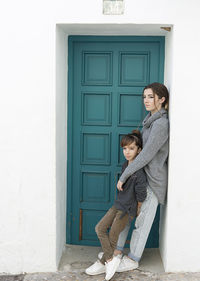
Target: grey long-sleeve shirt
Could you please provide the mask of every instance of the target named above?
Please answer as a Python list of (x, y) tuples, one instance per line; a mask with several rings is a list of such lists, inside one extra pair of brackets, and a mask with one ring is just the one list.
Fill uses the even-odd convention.
[(157, 197), (160, 204), (164, 204), (166, 195), (168, 173), (167, 162), (169, 146), (168, 142), (169, 136), (169, 124), (168, 120), (167, 111), (162, 107), (161, 110), (157, 112), (152, 115), (149, 113), (146, 117), (143, 122), (142, 136), (143, 140), (143, 149), (130, 165), (124, 171), (119, 180), (124, 183), (128, 177), (143, 167), (147, 175), (147, 180), (149, 185)]

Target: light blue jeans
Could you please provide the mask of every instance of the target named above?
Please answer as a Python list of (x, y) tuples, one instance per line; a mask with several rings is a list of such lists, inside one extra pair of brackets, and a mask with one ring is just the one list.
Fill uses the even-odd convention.
[[(130, 251), (128, 255), (131, 258), (136, 261), (139, 261), (143, 253), (146, 243), (149, 234), (156, 214), (157, 207), (159, 203), (157, 198), (153, 192), (150, 187), (147, 187), (147, 196), (145, 200), (142, 204), (140, 213), (135, 222), (135, 228), (132, 233), (130, 244)], [(127, 224), (124, 230), (120, 233), (117, 244), (117, 249), (123, 251), (124, 246), (127, 238), (130, 227), (130, 224)]]

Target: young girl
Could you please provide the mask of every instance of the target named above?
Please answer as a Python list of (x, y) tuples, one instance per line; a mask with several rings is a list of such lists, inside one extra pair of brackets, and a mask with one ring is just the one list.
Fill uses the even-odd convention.
[[(121, 272), (134, 269), (138, 267), (138, 263), (142, 255), (157, 209), (158, 204), (164, 204), (167, 190), (167, 168), (169, 128), (167, 111), (169, 95), (167, 88), (163, 84), (157, 83), (152, 83), (144, 88), (143, 94), (144, 106), (149, 113), (146, 117), (143, 122), (142, 136), (143, 140), (143, 149), (136, 159), (125, 169), (118, 182), (117, 186), (118, 190), (122, 190), (125, 182), (127, 178), (138, 170), (144, 167), (147, 177), (148, 186), (147, 189), (147, 199), (142, 203), (141, 211), (135, 222), (135, 228), (133, 231), (130, 244), (130, 252), (128, 256), (124, 256), (116, 272)], [(127, 237), (130, 226), (128, 224), (125, 229), (120, 234), (117, 245), (117, 250), (115, 250), (115, 254), (121, 254)]]
[[(119, 192), (114, 204), (96, 226), (95, 230), (100, 241), (103, 251), (103, 257), (101, 254), (101, 259), (96, 261), (93, 265), (86, 269), (86, 273), (90, 275), (94, 275), (99, 274), (106, 272), (105, 280), (110, 280), (114, 274), (120, 263), (121, 258), (121, 254), (117, 255), (113, 255), (117, 242), (120, 233), (125, 227), (137, 214), (140, 207), (142, 203), (146, 197), (146, 187), (147, 185), (145, 172), (141, 168), (131, 176), (126, 179), (122, 188)], [(142, 138), (140, 132), (135, 129), (132, 133), (124, 136), (121, 141), (121, 147), (123, 147), (123, 153), (127, 161), (122, 165), (122, 172), (133, 162), (134, 162), (137, 156), (140, 152), (142, 148)], [(107, 230), (110, 227), (109, 235)]]

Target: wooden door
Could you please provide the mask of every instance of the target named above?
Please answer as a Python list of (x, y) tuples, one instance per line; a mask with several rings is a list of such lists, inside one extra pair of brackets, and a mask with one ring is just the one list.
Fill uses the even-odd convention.
[[(123, 135), (140, 126), (144, 116), (144, 111), (141, 94), (144, 86), (155, 81), (163, 83), (164, 47), (164, 37), (104, 37), (82, 36), (70, 36), (69, 41), (69, 85), (68, 108), (68, 189), (67, 194), (68, 200), (67, 221), (67, 243), (86, 245), (99, 245), (95, 230), (95, 225), (112, 205), (116, 195), (116, 183), (124, 160), (120, 144), (120, 139)], [(159, 211), (158, 211), (147, 245), (149, 247), (158, 247), (158, 240)]]

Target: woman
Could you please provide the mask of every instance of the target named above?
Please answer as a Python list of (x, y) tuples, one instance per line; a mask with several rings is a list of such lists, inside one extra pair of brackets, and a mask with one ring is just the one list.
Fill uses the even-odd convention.
[[(152, 224), (154, 220), (158, 204), (164, 204), (167, 190), (167, 166), (168, 150), (169, 128), (167, 109), (168, 107), (169, 94), (167, 89), (163, 84), (157, 83), (152, 83), (144, 88), (143, 94), (144, 106), (149, 113), (146, 117), (143, 122), (142, 136), (143, 140), (143, 149), (133, 162), (127, 167), (121, 176), (117, 184), (118, 190), (122, 191), (122, 186), (128, 177), (143, 167), (147, 176), (148, 185), (147, 192), (147, 198), (143, 203), (139, 214), (135, 223), (135, 228), (133, 231), (130, 244), (130, 251), (128, 255), (123, 257), (119, 266), (116, 272), (121, 272), (135, 269), (139, 266), (138, 263), (142, 255)], [(121, 254), (129, 231), (130, 225), (127, 225), (125, 229), (120, 234), (115, 252), (115, 255)]]

